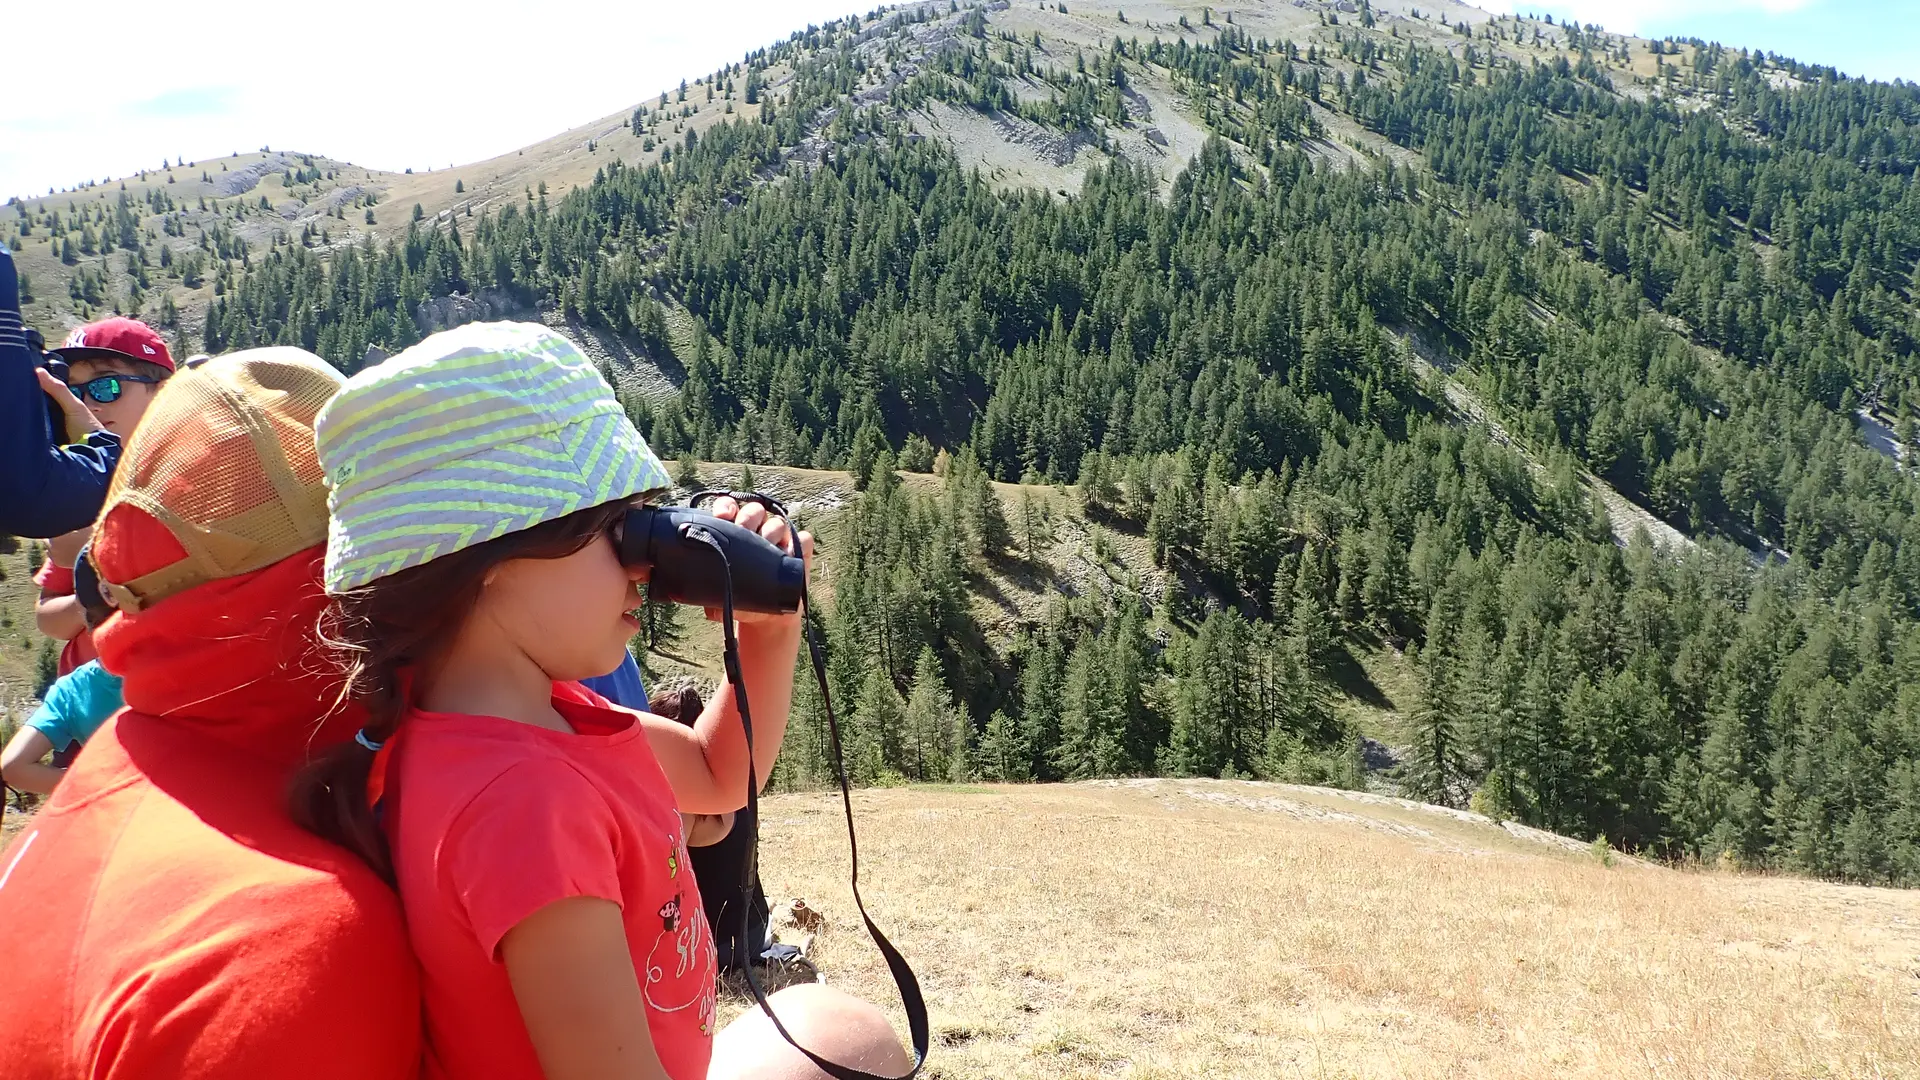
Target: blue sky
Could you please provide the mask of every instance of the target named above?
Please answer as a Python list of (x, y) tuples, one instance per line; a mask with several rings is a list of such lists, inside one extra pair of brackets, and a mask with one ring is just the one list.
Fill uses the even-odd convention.
[(1647, 37), (1696, 37), (1732, 46), (1766, 50), (1806, 62), (1832, 65), (1847, 73), (1883, 80), (1920, 81), (1920, 0), (1551, 0), (1544, 2), (1505, 0), (1482, 5), (1511, 11), (1548, 13)]
[[(539, 0), (463, 0), (457, 5), (409, 0), (333, 0), (318, 6), (235, 0), (204, 0), (160, 17), (149, 0), (91, 0), (78, 26), (72, 8), (47, 0), (20, 0), (7, 6), (6, 40), (16, 44), (0, 62), (10, 88), (0, 116), (0, 199), (158, 167), (167, 159), (197, 160), (270, 145), (390, 170), (447, 166), (491, 157), (620, 110), (804, 27), (875, 6), (878, 0)], [(1877, 78), (1920, 81), (1920, 0), (1478, 0), (1487, 9), (1548, 12), (1640, 35), (1694, 36), (1774, 51)]]

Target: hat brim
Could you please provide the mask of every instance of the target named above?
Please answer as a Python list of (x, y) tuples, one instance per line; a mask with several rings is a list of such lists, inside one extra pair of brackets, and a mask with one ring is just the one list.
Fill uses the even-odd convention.
[(146, 363), (170, 370), (175, 370), (173, 365), (151, 357), (142, 357), (116, 350), (94, 347), (68, 347), (48, 350), (52, 355), (57, 355), (70, 364), (78, 361), (110, 359), (132, 362)]

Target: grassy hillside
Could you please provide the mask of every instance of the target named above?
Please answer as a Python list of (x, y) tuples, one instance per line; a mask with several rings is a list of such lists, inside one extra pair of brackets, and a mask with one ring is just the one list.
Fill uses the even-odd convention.
[[(1029, 559), (1018, 536), (1011, 558), (988, 564), (972, 588), (972, 612), (992, 648), (1004, 650), (1022, 633), (1037, 627), (1054, 599), (1125, 589), (1162, 604), (1171, 593), (1205, 588), (1154, 565), (1143, 537), (1090, 519), (1074, 493), (1056, 485), (993, 484), (1007, 519), (1018, 522), (1024, 498), (1045, 509), (1034, 555)], [(754, 487), (784, 501), (801, 525), (816, 535), (813, 592), (822, 605), (831, 605), (835, 565), (847, 512), (858, 495), (849, 473), (773, 466), (752, 466)], [(1346, 668), (1348, 691), (1336, 704), (1337, 713), (1363, 737), (1380, 742), (1384, 751), (1404, 740), (1401, 706), (1415, 695), (1411, 671), (1400, 651), (1378, 645), (1366, 649), (1355, 643), (1353, 662)], [(707, 681), (720, 677), (718, 629), (688, 614), (683, 643), (669, 654), (649, 653), (645, 662), (665, 679), (690, 678)], [(742, 482), (743, 467), (735, 463), (701, 462), (698, 466), (700, 483), (713, 488), (732, 488)], [(902, 472), (903, 486), (910, 491), (937, 491), (942, 479), (928, 473)], [(1162, 640), (1189, 636), (1190, 627), (1168, 619), (1157, 627)], [(1391, 760), (1375, 755), (1370, 784), (1391, 791), (1391, 779), (1376, 772)]]
[(18, 719), (37, 687), (39, 656), (45, 642), (35, 627), (33, 608), (38, 591), (31, 578), (38, 566), (39, 544), (0, 537), (0, 717), (10, 716)]
[[(1920, 894), (1662, 868), (1463, 813), (1355, 794), (1250, 782), (1147, 780), (1050, 786), (875, 790), (855, 793), (865, 897), (876, 920), (915, 966), (930, 1004), (937, 1041), (930, 1077), (1004, 1080), (1544, 1077), (1908, 1077), (1920, 1075), (1920, 1000), (1912, 990), (1920, 947)], [(763, 803), (763, 877), (776, 906), (797, 895), (829, 917), (811, 952), (829, 982), (881, 1002), (893, 994), (884, 966), (866, 939), (846, 884), (845, 836), (835, 796), (787, 794)]]

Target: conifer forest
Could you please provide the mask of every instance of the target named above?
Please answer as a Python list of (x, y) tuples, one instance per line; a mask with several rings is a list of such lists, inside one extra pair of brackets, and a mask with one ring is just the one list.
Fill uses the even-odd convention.
[[(209, 351), (298, 343), (353, 371), (371, 344), (391, 352), (420, 338), (419, 305), (455, 293), (551, 311), (631, 342), (679, 383), (676, 395), (622, 395), (661, 457), (849, 471), (858, 489), (842, 520), (819, 620), (850, 770), (859, 783), (1204, 775), (1363, 786), (1370, 766), (1346, 700), (1367, 693), (1360, 658), (1390, 652), (1412, 673), (1390, 782), (1401, 792), (1645, 854), (1876, 883), (1920, 884), (1920, 486), (1901, 461), (1920, 440), (1920, 90), (1705, 42), (1667, 43), (1659, 92), (1628, 91), (1616, 59), (1645, 46), (1591, 27), (1526, 25), (1563, 43), (1552, 58), (1521, 62), (1484, 46), (1487, 33), (1523, 33), (1515, 20), (1466, 28), (1453, 48), (1377, 26), (1364, 2), (1312, 46), (1257, 37), (1211, 12), (1205, 28), (1122, 26), (1105, 46), (1064, 53), (944, 1), (811, 28), (711, 76), (729, 90), (727, 122), (681, 134), (664, 94), (631, 118), (664, 152), (639, 165), (608, 158), (588, 184), (412, 222), (383, 241), (208, 244), (191, 270), (219, 284), (194, 345)], [(1109, 588), (1061, 596), (1014, 635), (987, 632), (972, 598), (1034, 543), (993, 482), (1052, 488), (1108, 534), (1139, 539), (1173, 588), (1149, 592), (1123, 571)], [(1017, 118), (1101, 155), (1073, 192), (1001, 185), (911, 121), (933, 107)], [(1208, 136), (1171, 182), (1108, 145), (1144, 76), (1177, 87)], [(783, 783), (822, 783), (830, 776), (820, 704), (804, 676)], [(1344, 164), (1315, 149), (1331, 124), (1355, 125), (1387, 150)], [(1610, 489), (1666, 526), (1621, 530), (1596, 492)], [(909, 60), (903, 42), (935, 23), (948, 31)], [(1868, 421), (1892, 431), (1891, 455), (1862, 439)], [(1498, 423), (1469, 423), (1458, 390)]]

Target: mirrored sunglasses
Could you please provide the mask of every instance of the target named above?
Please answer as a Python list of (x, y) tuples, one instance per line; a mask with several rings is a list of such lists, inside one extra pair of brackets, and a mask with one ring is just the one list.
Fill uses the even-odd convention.
[(112, 403), (121, 397), (125, 389), (123, 384), (128, 383), (156, 384), (159, 380), (147, 376), (123, 374), (110, 374), (97, 377), (84, 383), (71, 385), (71, 388), (77, 395), (101, 404)]

